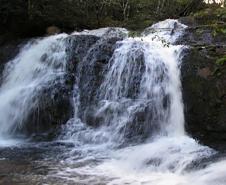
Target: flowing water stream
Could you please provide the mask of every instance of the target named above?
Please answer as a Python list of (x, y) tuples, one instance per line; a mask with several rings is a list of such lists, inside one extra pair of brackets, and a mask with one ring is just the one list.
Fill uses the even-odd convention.
[[(52, 142), (36, 142), (15, 138), (15, 134), (23, 127), (23, 123), (28, 115), (29, 111), (38, 106), (39, 96), (41, 90), (66, 73), (67, 53), (67, 44), (65, 40), (69, 35), (63, 34), (33, 41), (22, 48), (18, 56), (7, 64), (4, 73), (4, 79), (0, 89), (0, 164), (7, 169), (0, 177), (0, 184), (48, 184), (52, 185), (65, 184), (98, 184), (121, 185), (125, 184), (140, 185), (188, 185), (192, 183), (196, 185), (226, 185), (226, 159), (216, 159), (217, 152), (206, 146), (201, 145), (187, 135), (184, 129), (184, 117), (180, 77), (180, 68), (184, 49), (189, 46), (175, 45), (175, 41), (182, 36), (186, 26), (179, 23), (175, 20), (167, 20), (156, 24), (144, 31), (140, 37), (123, 36), (123, 40), (117, 42), (113, 54), (104, 68), (101, 82), (95, 94), (89, 96), (91, 89), (90, 85), (93, 80), (90, 76), (84, 81), (81, 73), (82, 68), (91, 73), (94, 71), (94, 65), (98, 50), (107, 37), (117, 37), (118, 33), (127, 35), (127, 30), (119, 28), (112, 32), (107, 28), (92, 31), (74, 32), (73, 35), (94, 35), (102, 38), (88, 50), (82, 62), (75, 72), (75, 79), (73, 91), (73, 116), (61, 129), (59, 136)], [(92, 119), (99, 123), (95, 127), (83, 119), (92, 106)], [(87, 106), (83, 105), (82, 96), (87, 96)]]

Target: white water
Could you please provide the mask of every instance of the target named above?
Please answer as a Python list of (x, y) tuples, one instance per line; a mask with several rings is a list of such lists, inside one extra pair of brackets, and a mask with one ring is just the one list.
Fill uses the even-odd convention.
[(109, 27), (105, 28), (101, 28), (93, 30), (85, 30), (81, 32), (76, 32), (78, 31), (73, 32), (72, 35), (93, 35), (99, 37), (112, 36), (116, 37), (121, 36), (126, 36), (128, 35), (128, 31), (126, 30), (127, 29), (114, 27), (110, 28), (112, 27)]
[(18, 56), (7, 64), (4, 71), (4, 78), (0, 90), (0, 137), (6, 139), (6, 143), (12, 133), (23, 126), (24, 121), (32, 108), (37, 108), (38, 104), (38, 98), (36, 98), (44, 86), (48, 86), (50, 82), (54, 80), (58, 76), (64, 74), (66, 58), (65, 49), (65, 43), (61, 40), (67, 36), (63, 34), (33, 41), (29, 43), (22, 48)]
[[(152, 41), (152, 37), (148, 36), (149, 37), (135, 38), (130, 38), (118, 43), (122, 44), (115, 52), (113, 58), (113, 64), (110, 68), (104, 83), (101, 87), (101, 94), (104, 98), (105, 102), (104, 108), (120, 103), (126, 99), (132, 101), (132, 105), (129, 106), (127, 111), (129, 115), (123, 115), (123, 119), (129, 119), (137, 109), (143, 109), (144, 105), (148, 104), (151, 100), (155, 111), (153, 116), (156, 116), (156, 121), (160, 120), (162, 126), (161, 130), (162, 134), (164, 131), (169, 135), (184, 135), (184, 129), (183, 106), (181, 102), (180, 82), (178, 77), (179, 73), (176, 62), (178, 53), (181, 49), (181, 46), (163, 47), (161, 42), (157, 41)], [(137, 87), (139, 91), (137, 97), (131, 99), (126, 97), (133, 89), (129, 87), (133, 81), (130, 81), (133, 76), (138, 75), (135, 73), (142, 73), (141, 81), (139, 87)], [(166, 95), (170, 96), (170, 107), (165, 110), (163, 106), (163, 100)], [(144, 55), (144, 64), (136, 66), (139, 61), (137, 54), (139, 58), (139, 51)], [(140, 71), (142, 67), (146, 67), (144, 71)], [(101, 109), (98, 113), (104, 110)]]
[(180, 184), (187, 185), (191, 183), (191, 182), (195, 183), (197, 179), (190, 179), (190, 174), (185, 171), (186, 167), (194, 161), (198, 161), (203, 158), (211, 156), (212, 151), (206, 147), (198, 145), (194, 140), (185, 136), (179, 137), (170, 137), (157, 139), (153, 142), (147, 144), (131, 147), (126, 148), (113, 153), (113, 159), (110, 160), (99, 166), (98, 165), (98, 170), (105, 174), (107, 170), (108, 175), (115, 175), (116, 179), (108, 184), (138, 184), (161, 185), (175, 185)]

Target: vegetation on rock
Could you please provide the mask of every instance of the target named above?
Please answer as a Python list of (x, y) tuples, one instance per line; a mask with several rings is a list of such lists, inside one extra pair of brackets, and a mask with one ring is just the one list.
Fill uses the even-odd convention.
[(216, 62), (217, 65), (221, 65), (221, 66), (225, 64), (226, 64), (226, 56), (223, 57), (218, 59)]

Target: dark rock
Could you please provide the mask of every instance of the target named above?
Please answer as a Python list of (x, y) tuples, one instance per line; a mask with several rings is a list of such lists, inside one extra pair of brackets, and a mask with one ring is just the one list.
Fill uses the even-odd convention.
[(209, 68), (210, 67), (205, 67), (203, 68), (198, 70), (198, 75), (203, 78), (208, 79), (208, 78), (211, 74), (212, 73)]
[(72, 97), (73, 83), (74, 82), (72, 74), (66, 74), (53, 81), (47, 83), (49, 84), (43, 87), (45, 88), (37, 89), (38, 95), (33, 98), (33, 102), (35, 105), (30, 111), (27, 118), (25, 118), (24, 122), (22, 127), (17, 128), (16, 132), (24, 134), (28, 136), (40, 134), (44, 137), (43, 133), (49, 133), (45, 137), (49, 139), (57, 135), (58, 134), (57, 130), (61, 125), (66, 123), (73, 115)]
[[(185, 54), (182, 65), (182, 75), (183, 97), (185, 108), (186, 129), (188, 133), (198, 140), (202, 143), (210, 146), (214, 148), (223, 150), (226, 145), (226, 116), (225, 112), (226, 108), (226, 68), (225, 64), (220, 66), (215, 61), (220, 57), (222, 57), (222, 52), (218, 48), (224, 48), (224, 45), (220, 45), (218, 41), (212, 40), (208, 40), (202, 39), (203, 46), (190, 47), (184, 54)], [(190, 36), (191, 38), (193, 33), (192, 32)], [(196, 39), (194, 37), (194, 42)], [(199, 39), (196, 40), (199, 42)]]
[(185, 31), (185, 33), (182, 38), (179, 39), (178, 43), (181, 43), (192, 46), (221, 46), (225, 45), (226, 41), (225, 33), (226, 27), (226, 22), (220, 22), (216, 21), (213, 25), (213, 23), (206, 24), (198, 21), (197, 18), (191, 17), (183, 17), (178, 20), (183, 24), (189, 25), (188, 26), (188, 27)]
[(183, 93), (183, 97), (185, 108), (186, 130), (193, 137), (197, 139), (202, 143), (211, 147), (222, 150), (226, 149), (226, 116), (225, 112), (226, 108), (226, 103), (225, 99), (226, 91), (226, 65), (223, 63), (219, 65), (217, 61), (225, 56), (226, 46), (226, 37), (224, 33), (226, 25), (223, 19), (219, 20), (218, 13), (213, 12), (209, 15), (208, 10), (191, 17), (180, 18), (180, 22), (188, 25), (184, 36), (180, 38), (179, 43), (191, 46), (184, 53), (184, 57), (181, 68)]
[(99, 37), (91, 35), (72, 35), (67, 38), (67, 50), (68, 58), (69, 62), (73, 63), (76, 62), (78, 63), (82, 61), (85, 56), (86, 56), (88, 51), (94, 43), (95, 44), (99, 39)]
[(84, 121), (88, 119), (87, 117), (89, 117), (89, 121), (91, 116), (93, 115), (83, 114), (84, 112), (89, 113), (91, 111), (87, 111), (86, 108), (93, 105), (97, 103), (98, 97), (98, 91), (101, 84), (104, 78), (104, 76), (107, 67), (113, 54), (114, 50), (116, 46), (116, 42), (122, 39), (123, 38), (115, 37), (107, 37), (99, 40), (87, 51), (87, 54), (83, 60), (79, 65), (79, 78), (80, 100), (81, 104), (80, 115), (82, 120)]

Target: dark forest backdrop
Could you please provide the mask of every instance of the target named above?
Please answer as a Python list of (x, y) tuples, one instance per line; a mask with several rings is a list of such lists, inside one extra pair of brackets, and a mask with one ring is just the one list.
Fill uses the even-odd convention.
[(86, 28), (90, 29), (99, 27), (110, 26), (122, 26), (133, 30), (137, 30), (145, 27), (158, 20), (169, 18), (176, 18), (180, 16), (184, 16), (198, 10), (204, 6), (201, 0), (0, 0), (0, 32), (14, 32), (20, 35), (38, 35), (43, 33), (48, 26), (54, 25), (59, 27), (64, 31), (77, 30)]

